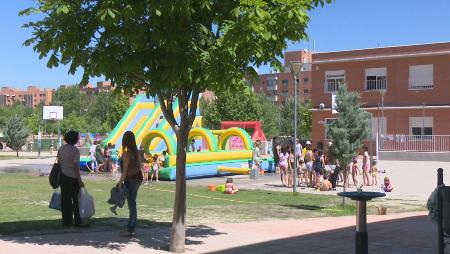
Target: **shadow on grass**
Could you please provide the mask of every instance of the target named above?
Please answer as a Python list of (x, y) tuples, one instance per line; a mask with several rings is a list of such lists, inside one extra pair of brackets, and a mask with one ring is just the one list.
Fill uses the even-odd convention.
[(312, 211), (321, 210), (327, 207), (322, 206), (310, 205), (309, 205), (295, 204), (287, 204), (282, 206), (286, 207), (299, 209)]
[[(138, 220), (136, 232), (136, 236), (132, 238), (119, 237), (119, 231), (125, 228), (128, 220), (125, 218), (94, 218), (89, 221), (90, 227), (86, 228), (64, 228), (61, 224), (61, 219), (47, 220), (23, 221), (0, 223), (0, 240), (16, 243), (28, 243), (42, 245), (90, 246), (96, 248), (101, 248), (113, 250), (123, 250), (128, 243), (133, 242), (137, 243), (145, 248), (158, 249), (167, 250), (170, 238), (170, 229), (171, 223), (167, 222), (158, 222), (147, 220)], [(187, 226), (186, 235), (186, 245), (199, 245), (205, 242), (199, 241), (198, 238), (205, 238), (216, 235), (224, 234), (213, 228), (203, 225)], [(194, 236), (197, 240), (189, 239)]]

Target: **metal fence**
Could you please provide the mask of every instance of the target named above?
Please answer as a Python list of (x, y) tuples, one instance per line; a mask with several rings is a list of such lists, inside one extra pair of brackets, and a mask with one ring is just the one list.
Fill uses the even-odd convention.
[(403, 151), (426, 152), (450, 152), (450, 135), (413, 135), (391, 134), (386, 135), (380, 135), (379, 140), (379, 151)]

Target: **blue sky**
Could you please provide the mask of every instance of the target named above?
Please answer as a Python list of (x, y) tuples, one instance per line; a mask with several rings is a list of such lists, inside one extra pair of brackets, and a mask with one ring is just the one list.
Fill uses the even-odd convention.
[[(444, 0), (425, 1), (421, 0), (338, 0), (334, 3), (313, 11), (310, 16), (311, 22), (307, 30), (310, 42), (290, 43), (287, 50), (298, 50), (306, 48), (312, 49), (314, 39), (316, 43), (316, 51), (332, 51), (383, 46), (402, 45), (450, 41), (450, 19), (448, 15), (450, 8), (450, 1)], [(3, 3), (0, 13), (0, 30), (1, 34), (0, 45), (0, 86), (25, 87), (29, 85), (38, 85), (42, 87), (56, 87), (62, 84), (78, 83), (81, 79), (81, 71), (74, 76), (67, 75), (67, 67), (48, 69), (45, 60), (39, 60), (37, 54), (33, 52), (32, 48), (22, 46), (23, 41), (30, 37), (30, 31), (20, 27), (27, 21), (28, 17), (19, 17), (16, 13), (32, 4), (32, 0), (13, 1)], [(269, 73), (269, 67), (260, 67), (259, 73)], [(92, 79), (92, 83), (101, 79)]]

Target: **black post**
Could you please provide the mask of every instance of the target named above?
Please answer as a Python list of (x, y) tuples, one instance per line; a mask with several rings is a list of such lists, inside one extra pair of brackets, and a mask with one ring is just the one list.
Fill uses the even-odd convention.
[[(440, 254), (444, 254), (444, 234), (442, 224), (443, 224), (442, 205), (443, 207), (442, 202), (441, 192), (442, 191), (438, 190), (438, 253)], [(443, 184), (443, 169), (439, 167), (438, 172), (437, 181), (437, 185), (439, 186)]]
[(355, 253), (358, 254), (367, 254), (368, 252), (368, 240), (367, 223), (367, 219), (366, 214), (367, 216), (366, 205), (366, 200), (358, 200), (357, 203), (357, 214), (355, 242)]

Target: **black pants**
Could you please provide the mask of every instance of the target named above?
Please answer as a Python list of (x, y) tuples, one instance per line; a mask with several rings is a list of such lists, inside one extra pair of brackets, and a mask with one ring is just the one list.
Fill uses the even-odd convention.
[(332, 185), (332, 188), (336, 188), (337, 182), (338, 177), (341, 170), (342, 169), (338, 166), (337, 165), (333, 173), (333, 174), (330, 175), (329, 179)]
[(74, 221), (77, 226), (82, 223), (79, 213), (78, 196), (80, 188), (79, 184), (77, 179), (68, 177), (62, 174), (61, 173), (60, 182), (61, 189), (62, 207), (62, 220), (64, 226), (72, 226)]

